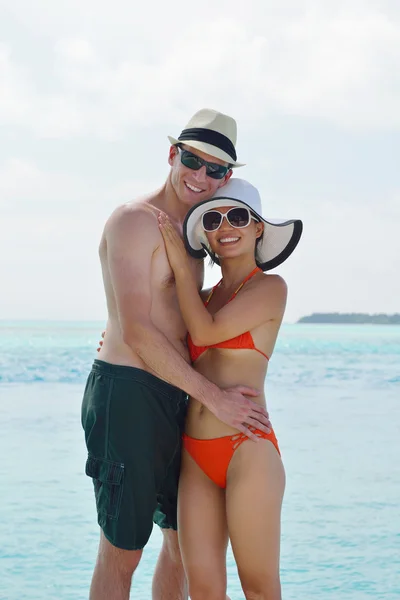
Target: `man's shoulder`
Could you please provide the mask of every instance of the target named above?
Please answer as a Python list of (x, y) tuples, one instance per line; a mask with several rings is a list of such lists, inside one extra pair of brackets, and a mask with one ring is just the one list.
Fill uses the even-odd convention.
[(108, 220), (105, 227), (106, 234), (115, 233), (120, 233), (141, 232), (145, 229), (147, 234), (153, 234), (161, 235), (158, 226), (158, 213), (156, 209), (142, 198), (134, 201), (128, 202), (119, 206), (113, 211)]

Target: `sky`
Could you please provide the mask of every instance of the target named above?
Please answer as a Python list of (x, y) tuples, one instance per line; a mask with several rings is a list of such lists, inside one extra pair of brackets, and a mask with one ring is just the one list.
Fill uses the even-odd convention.
[[(259, 187), (265, 217), (303, 219), (304, 233), (297, 250), (277, 271), (287, 280), (289, 295), (285, 320), (290, 323), (311, 312), (400, 312), (400, 3), (396, 0), (295, 0), (203, 1), (199, 6), (178, 0), (171, 4), (157, 0), (138, 5), (131, 1), (71, 0), (67, 3), (44, 0), (0, 0), (0, 319), (106, 320), (106, 311), (97, 249), (104, 224), (114, 207), (160, 186), (168, 175), (168, 135), (178, 136), (194, 112), (207, 106), (234, 116), (238, 125), (237, 159), (247, 164), (235, 173)], [(206, 285), (217, 281), (220, 270), (215, 267), (206, 273)]]

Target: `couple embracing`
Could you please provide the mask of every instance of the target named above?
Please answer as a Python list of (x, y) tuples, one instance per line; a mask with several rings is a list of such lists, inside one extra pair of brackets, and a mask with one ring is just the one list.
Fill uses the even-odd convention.
[[(226, 600), (226, 552), (229, 539), (246, 600), (280, 600), (281, 592), (279, 572), (280, 518), (285, 476), (277, 439), (268, 416), (263, 385), (285, 310), (287, 287), (280, 275), (267, 273), (287, 259), (301, 238), (302, 224), (299, 220), (275, 221), (263, 216), (259, 191), (247, 181), (232, 176), (233, 170), (241, 166), (236, 157), (236, 122), (230, 116), (205, 108), (195, 114), (177, 138), (170, 137), (169, 174), (162, 188), (135, 202), (117, 208), (106, 223), (99, 250), (109, 317), (103, 343), (87, 380), (82, 406), (82, 420), (88, 452), (86, 473), (93, 480), (99, 524), (101, 528), (100, 545), (90, 592), (90, 600), (128, 600), (132, 579), (155, 522), (163, 531), (163, 543), (154, 575), (152, 600), (213, 600)], [(204, 260), (207, 255), (221, 267), (222, 279), (213, 289), (203, 290)]]

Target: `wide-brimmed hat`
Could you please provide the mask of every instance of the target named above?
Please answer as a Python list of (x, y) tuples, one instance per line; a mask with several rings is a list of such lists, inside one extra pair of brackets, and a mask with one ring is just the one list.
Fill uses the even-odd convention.
[(215, 110), (211, 109), (202, 109), (193, 116), (177, 138), (170, 136), (168, 138), (172, 145), (180, 144), (184, 144), (224, 161), (230, 164), (232, 168), (243, 166), (243, 163), (237, 162), (237, 157), (235, 148), (237, 140), (237, 125), (235, 120), (231, 117)]
[[(196, 258), (202, 258), (206, 256), (206, 252), (210, 253), (207, 238), (202, 226), (202, 215), (209, 210), (229, 206), (246, 206), (259, 221), (264, 223), (264, 232), (262, 238), (257, 245), (257, 264), (264, 271), (271, 270), (285, 261), (295, 249), (301, 237), (303, 226), (301, 220), (296, 219), (288, 220), (264, 218), (261, 214), (262, 208), (260, 195), (257, 189), (247, 181), (237, 178), (231, 178), (227, 184), (218, 189), (211, 199), (203, 201), (193, 206), (189, 211), (185, 219), (183, 227), (185, 245), (189, 253)], [(218, 257), (211, 256), (219, 264)]]

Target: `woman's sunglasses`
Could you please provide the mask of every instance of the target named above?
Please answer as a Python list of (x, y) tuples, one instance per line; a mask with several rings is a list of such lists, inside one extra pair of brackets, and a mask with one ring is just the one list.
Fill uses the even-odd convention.
[(202, 215), (202, 226), (205, 232), (213, 232), (218, 230), (222, 223), (224, 216), (233, 228), (243, 228), (248, 226), (253, 218), (258, 223), (258, 219), (254, 217), (246, 207), (235, 207), (230, 209), (226, 213), (222, 213), (217, 210), (209, 210)]
[(229, 166), (225, 166), (210, 162), (208, 162), (187, 150), (183, 149), (178, 146), (178, 150), (180, 154), (181, 162), (184, 166), (193, 170), (199, 170), (202, 166), (206, 166), (206, 175), (214, 179), (222, 179), (226, 175), (230, 168)]

